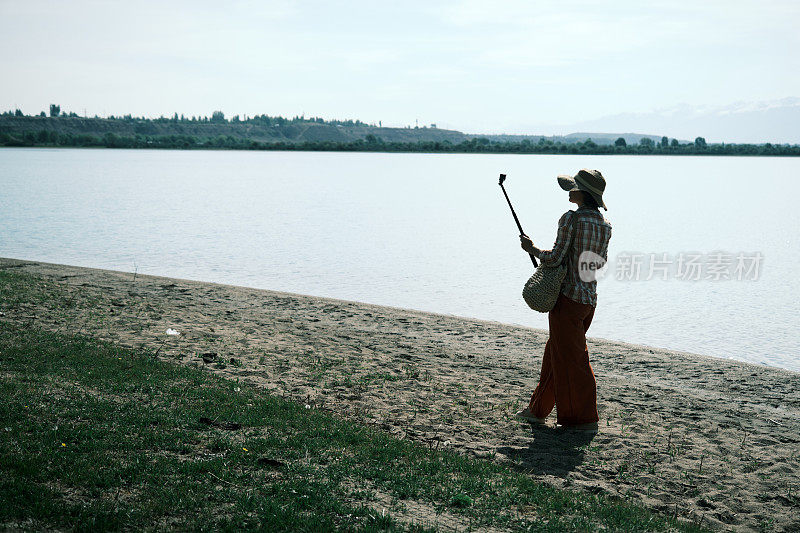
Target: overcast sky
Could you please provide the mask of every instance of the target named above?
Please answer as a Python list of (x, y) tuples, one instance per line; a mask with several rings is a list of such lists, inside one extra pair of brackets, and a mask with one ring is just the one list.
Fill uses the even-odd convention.
[(508, 0), (504, 2), (369, 1), (135, 2), (0, 0), (0, 110), (20, 108), (26, 113), (37, 113), (53, 102), (79, 114), (208, 115), (216, 109), (232, 114), (308, 115), (329, 118), (353, 118), (390, 125), (436, 124), (468, 132), (551, 133), (560, 124), (574, 124), (624, 112), (645, 112), (683, 104), (713, 106), (800, 96), (800, 3), (796, 1), (682, 1), (546, 2)]

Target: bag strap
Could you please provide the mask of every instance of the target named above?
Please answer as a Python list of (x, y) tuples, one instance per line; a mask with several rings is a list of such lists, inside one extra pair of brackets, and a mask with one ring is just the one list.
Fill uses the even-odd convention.
[(578, 214), (577, 216), (577, 210), (573, 212), (573, 215), (569, 225), (572, 227), (572, 234), (565, 253), (561, 263), (562, 265), (566, 264), (571, 248), (574, 246), (575, 236), (577, 229), (577, 222)]

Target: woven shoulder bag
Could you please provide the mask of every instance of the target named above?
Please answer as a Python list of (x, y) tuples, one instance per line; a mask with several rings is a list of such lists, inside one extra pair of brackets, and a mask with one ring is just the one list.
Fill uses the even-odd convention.
[(572, 230), (572, 236), (563, 260), (558, 266), (547, 266), (542, 262), (525, 284), (522, 293), (523, 298), (529, 307), (538, 312), (547, 313), (553, 309), (560, 293), (561, 286), (566, 275), (566, 261), (574, 240), (577, 214), (573, 214), (571, 222)]

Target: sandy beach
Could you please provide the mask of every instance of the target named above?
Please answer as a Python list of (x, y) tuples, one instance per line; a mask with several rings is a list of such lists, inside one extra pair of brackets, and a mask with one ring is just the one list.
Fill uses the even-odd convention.
[(589, 339), (589, 351), (598, 383), (600, 430), (596, 436), (556, 430), (554, 413), (545, 428), (532, 428), (512, 416), (526, 404), (537, 381), (547, 331), (387, 307), (216, 284), (0, 258), (0, 268), (42, 276), (65, 296), (56, 302), (12, 306), (0, 301), (0, 319), (52, 330), (81, 333), (148, 351), (175, 364), (198, 365), (233, 380), (248, 381), (273, 392), (356, 421), (377, 425), (392, 433), (434, 447), (451, 447), (460, 452), (508, 464), (552, 485), (602, 493), (639, 502), (656, 510), (709, 526), (729, 530), (800, 530), (800, 373), (618, 342)]

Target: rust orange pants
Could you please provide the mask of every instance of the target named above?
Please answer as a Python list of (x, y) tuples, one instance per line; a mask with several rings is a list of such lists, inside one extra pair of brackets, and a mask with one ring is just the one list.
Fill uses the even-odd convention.
[(596, 398), (596, 381), (589, 359), (585, 334), (591, 323), (595, 309), (592, 305), (578, 303), (561, 294), (554, 307), (548, 314), (550, 335), (545, 347), (539, 383), (530, 400), (529, 411), (538, 418), (544, 418), (556, 407), (558, 424), (569, 425), (589, 423), (598, 421)]

